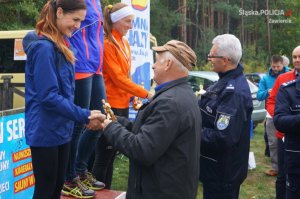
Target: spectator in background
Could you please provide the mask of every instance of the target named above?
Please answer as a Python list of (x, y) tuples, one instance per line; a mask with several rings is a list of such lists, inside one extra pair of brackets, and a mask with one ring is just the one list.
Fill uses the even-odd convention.
[[(131, 28), (134, 17), (134, 15), (131, 7), (123, 3), (116, 3), (118, 4), (106, 6), (104, 10), (104, 25), (105, 37), (104, 44), (105, 48), (104, 55), (104, 59), (103, 74), (106, 87), (107, 99), (108, 103), (111, 105), (112, 109), (116, 115), (121, 116), (128, 117), (130, 100), (132, 96), (136, 96), (150, 99), (152, 96), (147, 90), (136, 84), (131, 80), (131, 62), (130, 47), (126, 38), (124, 37)], [(104, 137), (101, 137), (98, 142), (97, 146), (93, 172), (97, 179), (105, 183), (107, 189), (110, 189), (112, 178), (114, 157), (115, 159), (116, 150), (109, 144), (107, 142)]]
[(283, 63), (284, 66), (289, 67), (290, 62), (289, 58), (284, 55), (282, 55)]
[[(269, 114), (273, 117), (274, 117), (274, 110), (276, 99), (277, 94), (279, 89), (282, 84), (290, 81), (295, 80), (300, 71), (300, 46), (298, 46), (293, 50), (292, 55), (292, 57), (294, 69), (293, 70), (283, 74), (278, 77), (275, 82), (272, 90), (268, 99), (266, 108)], [(284, 141), (283, 143), (284, 134), (278, 131), (276, 131), (276, 136), (278, 139), (278, 174), (276, 180), (276, 199), (285, 199), (286, 191), (286, 182), (285, 163), (285, 159), (284, 154), (285, 156), (284, 147)]]
[[(257, 98), (260, 102), (264, 100), (268, 101), (269, 94), (271, 91), (275, 81), (279, 75), (289, 71), (288, 67), (283, 65), (283, 58), (279, 55), (273, 55), (271, 58), (271, 64), (270, 62), (271, 67), (269, 69), (268, 73), (264, 76), (262, 78), (259, 83), (259, 89), (257, 93)], [(274, 126), (273, 120), (269, 113), (267, 111), (265, 130), (267, 134), (269, 148), (272, 168), (271, 170), (265, 171), (265, 174), (271, 176), (276, 176), (278, 172), (277, 146), (277, 139), (275, 135), (276, 130)]]
[[(83, 108), (100, 110), (103, 112), (101, 100), (106, 98), (104, 80), (102, 75), (103, 59), (103, 51), (104, 47), (103, 42), (103, 26), (102, 11), (100, 1), (85, 0), (87, 7), (87, 12), (85, 20), (81, 24), (81, 28), (74, 32), (70, 40), (71, 43), (76, 50), (75, 75), (75, 104)], [(101, 134), (100, 130), (96, 131), (92, 131), (88, 129), (84, 129), (84, 125), (80, 122), (76, 122), (74, 126), (74, 131), (72, 136), (70, 156), (66, 178), (62, 192), (65, 195), (71, 195), (75, 197), (80, 197), (88, 195), (94, 195), (94, 190), (98, 190), (103, 189), (105, 185), (101, 182), (96, 180), (92, 174), (88, 170), (88, 162), (95, 150), (96, 144)]]
[[(158, 85), (155, 89), (156, 93), (149, 103), (144, 104), (139, 110), (137, 117), (134, 123), (129, 122), (127, 118), (117, 118), (120, 123), (105, 120), (104, 125), (105, 126), (104, 134), (108, 142), (130, 159), (130, 164), (128, 182), (128, 187), (126, 198), (147, 199), (195, 199), (197, 194), (200, 144), (201, 123), (201, 117), (199, 108), (197, 104), (197, 99), (188, 82), (188, 71), (192, 69), (196, 63), (196, 56), (193, 50), (183, 42), (172, 40), (161, 46), (152, 48), (157, 52), (157, 56), (156, 62), (153, 66), (154, 76), (154, 80)], [(121, 122), (127, 129), (120, 124)]]
[(26, 142), (30, 146), (32, 158), (33, 171), (35, 179), (34, 199), (59, 199), (65, 178), (74, 124), (74, 121), (85, 124), (89, 123), (89, 127), (96, 130), (97, 125), (100, 126), (100, 122), (96, 120), (91, 120), (97, 115), (101, 116), (100, 111), (90, 111), (77, 106), (73, 103), (74, 99), (74, 68), (75, 58), (68, 40), (71, 36), (73, 31), (79, 28), (81, 21), (86, 17), (86, 5), (84, 0), (49, 0), (44, 6), (41, 12), (39, 20), (36, 25), (36, 32), (30, 32), (24, 37), (23, 44), (27, 57), (25, 72), (26, 81), (25, 84), (25, 118), (26, 122), (25, 129)]
[(200, 172), (200, 180), (203, 184), (203, 199), (238, 199), (239, 195), (240, 186), (247, 176), (249, 151), (250, 145), (250, 136), (251, 116), (253, 108), (251, 94), (247, 81), (243, 73), (243, 68), (239, 62), (242, 56), (242, 48), (239, 39), (229, 33), (223, 35), (219, 35), (212, 40), (213, 45), (208, 55), (208, 59), (212, 65), (213, 71), (217, 72), (220, 78), (216, 83), (209, 87), (201, 97), (199, 104), (203, 120), (203, 124), (201, 138), (200, 163), (201, 161)]

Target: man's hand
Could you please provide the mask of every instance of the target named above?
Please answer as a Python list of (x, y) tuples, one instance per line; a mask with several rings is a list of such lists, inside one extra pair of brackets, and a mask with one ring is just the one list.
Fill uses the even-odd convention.
[(102, 124), (104, 130), (107, 126), (108, 125), (113, 121), (109, 119), (105, 119), (103, 123)]
[(90, 121), (88, 125), (86, 125), (87, 128), (91, 130), (98, 130), (103, 129), (103, 123), (106, 118), (106, 116), (105, 115), (100, 112), (102, 111), (97, 110), (93, 110), (92, 109), (91, 114), (89, 117)]
[(153, 98), (154, 95), (152, 93), (148, 92), (148, 94), (146, 98), (149, 100), (152, 98)]
[(138, 110), (139, 110), (142, 105), (142, 101), (137, 97), (134, 97), (133, 101), (132, 102), (133, 109), (137, 111)]

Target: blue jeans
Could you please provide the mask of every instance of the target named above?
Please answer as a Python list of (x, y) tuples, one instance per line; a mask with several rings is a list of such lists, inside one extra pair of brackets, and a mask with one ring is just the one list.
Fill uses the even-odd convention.
[[(76, 177), (78, 173), (82, 173), (86, 171), (88, 165), (88, 161), (94, 151), (97, 142), (102, 133), (101, 131), (92, 131), (84, 128), (83, 123), (75, 123), (74, 130), (72, 137), (71, 146), (68, 169), (66, 177), (66, 181), (70, 181)], [(106, 94), (103, 76), (94, 74), (93, 76), (75, 81), (75, 104), (83, 108), (94, 110), (100, 110), (104, 113), (101, 100), (106, 98)]]
[(285, 154), (284, 148), (284, 144), (282, 140), (283, 139), (278, 139), (278, 173), (276, 179), (276, 199), (285, 199), (286, 191), (286, 176), (284, 160), (284, 152)]

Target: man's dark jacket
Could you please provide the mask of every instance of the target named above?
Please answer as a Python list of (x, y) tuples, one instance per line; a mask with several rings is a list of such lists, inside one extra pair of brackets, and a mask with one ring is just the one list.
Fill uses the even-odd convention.
[(277, 130), (284, 133), (285, 162), (286, 168), (286, 172), (289, 174), (300, 174), (300, 130), (299, 132), (300, 126), (300, 78), (298, 77), (297, 79), (283, 84), (279, 90), (276, 99), (274, 119), (274, 123)]
[(215, 84), (208, 88), (206, 93), (202, 95), (199, 104), (203, 120), (203, 124), (201, 138), (201, 154), (200, 159), (201, 163), (200, 170), (200, 179), (206, 187), (214, 189), (220, 189), (221, 192), (238, 186), (243, 182), (247, 175), (250, 140), (251, 115), (253, 108), (251, 94), (247, 81), (244, 75), (242, 66), (238, 65), (236, 69), (231, 70), (224, 73), (219, 73), (220, 78)]
[(119, 122), (126, 126), (127, 129), (117, 122), (110, 123), (105, 129), (104, 134), (109, 142), (117, 149), (124, 154), (130, 159), (130, 164), (128, 184), (128, 189), (126, 198), (133, 199), (195, 199), (197, 193), (200, 143), (201, 117), (196, 98), (186, 78), (183, 78), (170, 82), (159, 90), (148, 104), (144, 104), (139, 111), (136, 119), (133, 125), (123, 118), (119, 118)]

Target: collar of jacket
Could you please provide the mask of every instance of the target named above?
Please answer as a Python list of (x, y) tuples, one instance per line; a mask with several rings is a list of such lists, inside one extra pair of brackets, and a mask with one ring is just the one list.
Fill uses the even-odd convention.
[(229, 81), (242, 74), (243, 72), (243, 68), (241, 64), (238, 64), (236, 68), (225, 72), (223, 73), (218, 73), (220, 79), (218, 81), (208, 88), (207, 89), (208, 92), (212, 92), (216, 94), (220, 93), (221, 92), (226, 88)]
[(244, 69), (243, 68), (241, 64), (239, 63), (235, 69), (230, 70), (223, 73), (218, 73), (220, 79), (218, 80), (221, 81), (219, 80), (224, 81), (222, 80), (228, 81), (226, 80), (231, 79), (238, 76), (242, 74)]
[(188, 77), (182, 77), (184, 78), (179, 78), (179, 79), (168, 82), (169, 83), (165, 85), (157, 91), (152, 99), (156, 98), (158, 95), (171, 88), (180, 84), (184, 84), (184, 83), (188, 84)]
[(275, 74), (270, 66), (269, 71), (269, 75), (273, 77), (278, 77), (279, 75), (289, 71), (291, 70), (287, 67), (285, 66), (283, 66), (283, 68), (279, 73)]

